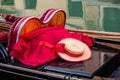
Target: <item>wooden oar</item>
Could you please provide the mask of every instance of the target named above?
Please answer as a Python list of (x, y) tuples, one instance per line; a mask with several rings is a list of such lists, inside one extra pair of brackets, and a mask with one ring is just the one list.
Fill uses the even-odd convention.
[(116, 39), (120, 39), (120, 36), (107, 36), (103, 35), (99, 36), (92, 35), (94, 36), (89, 35), (92, 37), (99, 38), (105, 38)]
[(107, 38), (120, 39), (120, 33), (118, 32), (112, 32), (98, 31), (87, 30), (83, 30), (71, 29), (67, 29), (71, 32), (80, 32), (88, 34), (93, 37), (98, 38)]

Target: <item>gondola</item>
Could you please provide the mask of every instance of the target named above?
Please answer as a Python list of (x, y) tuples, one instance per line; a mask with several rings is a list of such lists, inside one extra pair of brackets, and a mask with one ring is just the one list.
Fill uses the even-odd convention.
[[(14, 42), (14, 39), (17, 34), (16, 35), (12, 35), (12, 38), (8, 37), (10, 36), (10, 30), (14, 30), (10, 28), (12, 28), (15, 22), (12, 22), (8, 21), (0, 21), (0, 34), (3, 35), (0, 40), (0, 80), (24, 80), (22, 79), (26, 80), (30, 79), (31, 80), (76, 80), (83, 79), (94, 80), (96, 76), (97, 77), (98, 77), (102, 80), (105, 78), (112, 79), (120, 79), (120, 55), (120, 34), (118, 33), (113, 33), (97, 31), (81, 30), (74, 30), (66, 29), (70, 32), (81, 33), (81, 32), (85, 34), (95, 38), (95, 42), (94, 40), (93, 45), (91, 48), (92, 52), (92, 57), (88, 60), (83, 61), (79, 62), (72, 62), (64, 60), (63, 59), (59, 57), (43, 64), (36, 67), (32, 67), (24, 64), (18, 60), (15, 59), (11, 57), (9, 53), (11, 52), (13, 48), (16, 43), (10, 43), (9, 40), (13, 40)], [(60, 25), (65, 25), (65, 21), (66, 15), (64, 11), (60, 9), (50, 9), (46, 11), (41, 18), (37, 18), (29, 16), (20, 18), (19, 19), (16, 23), (19, 23), (18, 29), (18, 31), (20, 26), (28, 24), (32, 25), (34, 24), (30, 23), (33, 19), (34, 23), (36, 20), (37, 27), (35, 28), (30, 28), (32, 29), (25, 32), (27, 33), (20, 34), (21, 36), (34, 30), (35, 30), (39, 29), (43, 27), (54, 26), (56, 27)], [(39, 21), (40, 19), (41, 23), (37, 24), (38, 19)], [(20, 19), (21, 21), (26, 20), (22, 23), (20, 23)], [(8, 44), (10, 44), (9, 46), (8, 48)], [(25, 26), (21, 27), (24, 28)], [(28, 28), (28, 26), (25, 27)], [(113, 37), (110, 36), (112, 35)], [(12, 46), (10, 45), (13, 44)]]

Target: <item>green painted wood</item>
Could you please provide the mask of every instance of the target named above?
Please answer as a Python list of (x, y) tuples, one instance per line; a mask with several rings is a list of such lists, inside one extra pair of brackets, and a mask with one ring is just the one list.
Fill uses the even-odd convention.
[(14, 0), (1, 0), (1, 5), (14, 5)]
[(103, 26), (105, 31), (119, 32), (120, 32), (120, 9), (116, 8), (109, 7), (105, 7), (103, 11), (104, 14), (103, 19)]
[(18, 12), (16, 11), (7, 10), (3, 9), (0, 9), (0, 13), (5, 14), (14, 14)]
[(25, 0), (25, 9), (35, 9), (36, 7), (37, 0)]
[(83, 9), (82, 2), (80, 1), (74, 1), (68, 0), (68, 4), (69, 16), (72, 17), (82, 17), (83, 19)]

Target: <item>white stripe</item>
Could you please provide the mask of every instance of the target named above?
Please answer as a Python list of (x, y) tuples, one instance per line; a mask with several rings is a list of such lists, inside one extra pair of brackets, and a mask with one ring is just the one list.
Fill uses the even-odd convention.
[(61, 10), (62, 9), (57, 9), (59, 10), (54, 11), (49, 18), (45, 21), (43, 21), (43, 23), (47, 23), (49, 20), (50, 22), (50, 20), (54, 15), (55, 13)]
[(20, 26), (17, 33), (16, 42), (17, 43), (19, 39), (20, 33), (22, 29), (25, 24), (29, 19), (33, 18), (35, 17), (29, 17), (23, 21)]
[(50, 13), (55, 10), (53, 9), (49, 11), (48, 10), (47, 14), (46, 14), (44, 19), (43, 20), (44, 22), (47, 18), (48, 15), (49, 17), (49, 13)]

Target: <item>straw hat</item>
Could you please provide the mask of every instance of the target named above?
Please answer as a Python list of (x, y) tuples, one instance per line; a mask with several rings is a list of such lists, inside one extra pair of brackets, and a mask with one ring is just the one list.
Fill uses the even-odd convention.
[(90, 48), (84, 43), (82, 41), (72, 38), (67, 38), (62, 40), (58, 43), (64, 43), (65, 44), (64, 48), (66, 51), (66, 53), (58, 52), (58, 55), (63, 59), (67, 61), (77, 62), (80, 61), (84, 61), (90, 59), (92, 55)]

